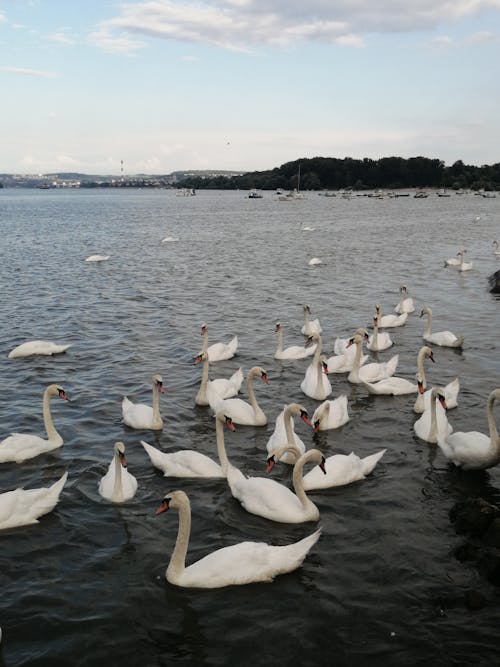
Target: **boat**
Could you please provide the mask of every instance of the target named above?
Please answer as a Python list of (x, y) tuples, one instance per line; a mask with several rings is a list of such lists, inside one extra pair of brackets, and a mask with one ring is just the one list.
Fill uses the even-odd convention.
[(258, 199), (263, 198), (263, 195), (256, 189), (252, 189), (249, 191), (248, 198), (254, 199)]
[(428, 197), (428, 193), (422, 190), (420, 190), (416, 192), (415, 193), (413, 196), (415, 198), (426, 198)]
[(443, 189), (442, 189), (438, 191), (437, 192), (436, 194), (440, 197), (450, 197), (451, 195)]
[(176, 192), (176, 196), (182, 196), (184, 197), (193, 196), (197, 195), (194, 188), (181, 188), (183, 189), (178, 189)]
[(292, 191), (291, 191), (285, 195), (278, 196), (279, 201), (301, 200), (305, 199), (304, 194), (300, 192), (300, 162), (298, 168), (297, 183), (297, 187)]

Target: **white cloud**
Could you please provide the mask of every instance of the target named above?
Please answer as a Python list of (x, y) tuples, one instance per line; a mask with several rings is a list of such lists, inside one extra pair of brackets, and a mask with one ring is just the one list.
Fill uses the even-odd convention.
[(492, 42), (498, 40), (498, 37), (494, 34), (488, 31), (484, 31), (480, 32), (476, 32), (468, 37), (467, 42), (471, 44), (479, 44)]
[(54, 72), (34, 69), (11, 66), (0, 66), (0, 71), (28, 76), (32, 76), (51, 79), (59, 78), (60, 74)]
[(46, 39), (50, 41), (66, 45), (73, 45), (77, 43), (77, 39), (66, 31), (61, 31), (47, 35)]
[(453, 44), (453, 40), (448, 36), (440, 36), (431, 40), (431, 45), (436, 47), (443, 48), (447, 48), (452, 46)]
[(118, 35), (114, 35), (108, 28), (101, 24), (98, 29), (89, 35), (89, 41), (107, 53), (129, 54), (133, 53), (143, 47), (143, 43), (132, 39), (126, 34), (121, 33)]

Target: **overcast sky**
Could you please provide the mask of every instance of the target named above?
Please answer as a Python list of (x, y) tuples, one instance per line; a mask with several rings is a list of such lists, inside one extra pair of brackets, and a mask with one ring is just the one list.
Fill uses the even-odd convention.
[(186, 169), (266, 170), (301, 157), (378, 158), (388, 156), (441, 158), (448, 166), (457, 160), (476, 165), (500, 162), (500, 0), (167, 0), (128, 2), (101, 0), (0, 0), (0, 63), (1, 117), (0, 172), (34, 173), (71, 171), (120, 174), (122, 159), (124, 173), (164, 173)]

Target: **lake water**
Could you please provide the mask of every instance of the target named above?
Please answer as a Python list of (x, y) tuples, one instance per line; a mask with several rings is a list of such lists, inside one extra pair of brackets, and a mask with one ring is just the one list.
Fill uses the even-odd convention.
[[(52, 401), (53, 421), (64, 439), (64, 447), (20, 464), (0, 464), (0, 493), (18, 487), (48, 486), (67, 470), (70, 476), (56, 508), (36, 525), (0, 532), (0, 625), (3, 629), (0, 664), (12, 666), (301, 665), (489, 665), (498, 663), (499, 594), (471, 565), (458, 562), (452, 553), (461, 542), (449, 520), (449, 509), (467, 494), (500, 502), (500, 468), (477, 474), (462, 473), (449, 466), (439, 450), (414, 436), (413, 396), (371, 396), (341, 375), (332, 375), (333, 397), (347, 393), (350, 420), (343, 428), (316, 434), (299, 420), (295, 430), (308, 446), (317, 445), (326, 454), (388, 450), (368, 479), (345, 487), (309, 494), (321, 511), (322, 535), (299, 570), (268, 583), (201, 591), (171, 586), (163, 576), (177, 536), (177, 513), (154, 514), (165, 492), (183, 488), (191, 499), (193, 518), (188, 563), (220, 547), (248, 539), (286, 545), (314, 531), (315, 524), (279, 524), (245, 513), (222, 480), (167, 479), (153, 467), (140, 444), (141, 438), (167, 452), (191, 447), (216, 458), (214, 421), (210, 410), (194, 405), (202, 370), (192, 362), (201, 345), (200, 324), (209, 323), (211, 343), (239, 336), (238, 356), (211, 366), (210, 377), (227, 377), (239, 367), (264, 366), (271, 384), (256, 383), (257, 400), (270, 420), (266, 427), (239, 426), (225, 437), (230, 460), (247, 474), (265, 475), (265, 446), (283, 404), (298, 400), (312, 412), (319, 403), (302, 394), (300, 385), (309, 361), (279, 362), (273, 358), (276, 346), (275, 322), (281, 320), (286, 345), (301, 344), (302, 307), (306, 302), (323, 326), (323, 348), (331, 355), (336, 336), (349, 337), (358, 326), (370, 326), (376, 302), (389, 314), (398, 301), (400, 284), (406, 284), (417, 308), (404, 327), (390, 330), (395, 346), (377, 356), (382, 361), (399, 352), (398, 375), (413, 380), (425, 323), (417, 314), (426, 303), (434, 310), (433, 330), (449, 329), (466, 337), (463, 351), (434, 347), (436, 363), (426, 366), (428, 384), (444, 384), (460, 376), (459, 406), (448, 414), (455, 430), (487, 430), (485, 404), (488, 393), (500, 384), (499, 301), (488, 292), (487, 277), (500, 266), (491, 245), (499, 235), (500, 200), (471, 195), (414, 199), (326, 198), (310, 192), (304, 201), (279, 202), (272, 192), (252, 201), (244, 192), (198, 192), (196, 197), (176, 197), (173, 191), (68, 191), (4, 190), (0, 192), (0, 276), (2, 317), (0, 321), (0, 440), (13, 431), (43, 433), (42, 394), (48, 383), (61, 383), (72, 402)], [(121, 507), (102, 500), (96, 488), (112, 457), (115, 440), (125, 441), (129, 469), (139, 482), (136, 497)], [(151, 402), (151, 375), (162, 374), (166, 393), (160, 397), (164, 431), (133, 431), (121, 422), (121, 396), (140, 402)], [(33, 338), (73, 344), (64, 355), (10, 360), (6, 354), (17, 345)], [(442, 264), (464, 246), (474, 269), (464, 275)], [(463, 602), (468, 590), (480, 591), (487, 604), (473, 612)], [(272, 478), (290, 484), (291, 468), (279, 464)], [(96, 265), (83, 262), (93, 253), (110, 254), (110, 260)], [(322, 265), (308, 266), (313, 255), (322, 259)], [(168, 235), (177, 242), (160, 243)]]

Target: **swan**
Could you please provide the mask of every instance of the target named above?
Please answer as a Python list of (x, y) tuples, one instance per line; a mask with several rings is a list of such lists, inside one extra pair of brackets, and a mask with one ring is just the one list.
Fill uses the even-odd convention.
[(332, 387), (327, 375), (324, 371), (324, 365), (321, 359), (322, 342), (320, 334), (313, 334), (308, 341), (315, 341), (316, 347), (314, 356), (310, 364), (306, 370), (305, 376), (300, 386), (303, 393), (312, 398), (321, 401), (327, 398), (332, 393)]
[[(352, 347), (347, 348), (345, 352), (341, 354), (335, 354), (332, 356), (327, 358), (324, 354), (320, 358), (328, 373), (347, 373), (351, 371), (354, 363), (356, 348), (351, 346)], [(360, 362), (360, 365), (364, 364), (368, 359), (368, 355), (362, 355)]]
[[(422, 346), (419, 351), (417, 359), (417, 373), (416, 373), (418, 389), (418, 395), (413, 408), (414, 412), (421, 413), (430, 406), (431, 394), (431, 390), (426, 390), (427, 385), (423, 362), (425, 358), (430, 358), (432, 362), (436, 362), (432, 351), (428, 346)], [(457, 407), (458, 403), (458, 395), (460, 387), (459, 377), (457, 377), (443, 388), (447, 410)]]
[(223, 469), (228, 463), (224, 445), (223, 425), (225, 424), (229, 430), (235, 430), (231, 419), (219, 411), (216, 415), (216, 436), (218, 456), (221, 464), (217, 463), (207, 456), (195, 450), (182, 450), (171, 453), (163, 452), (142, 440), (141, 442), (153, 465), (164, 473), (165, 477), (217, 478), (225, 478), (226, 474)]
[(348, 422), (350, 418), (348, 412), (348, 403), (346, 395), (342, 395), (332, 400), (326, 400), (319, 406), (314, 411), (311, 421), (315, 433), (321, 430), (326, 430), (338, 428)]
[(173, 491), (164, 497), (160, 507), (156, 511), (157, 515), (171, 509), (177, 509), (179, 513), (179, 525), (175, 547), (166, 571), (166, 578), (169, 583), (184, 587), (207, 588), (217, 588), (233, 585), (240, 585), (257, 582), (271, 582), (275, 576), (293, 571), (300, 566), (310, 550), (320, 537), (320, 529), (300, 541), (284, 546), (275, 546), (260, 542), (244, 541), (215, 551), (186, 567), (185, 562), (191, 530), (191, 510), (188, 496), (182, 491)]
[[(284, 443), (295, 443), (300, 453), (299, 455), (305, 452), (305, 445), (295, 432), (293, 417), (296, 416), (300, 417), (307, 425), (311, 426), (307, 410), (303, 405), (296, 403), (292, 403), (285, 406), (276, 419), (275, 428), (266, 445), (268, 455), (278, 447)], [(285, 463), (294, 464), (297, 457), (291, 457), (287, 452), (280, 460)]]
[(392, 346), (393, 342), (388, 332), (379, 332), (378, 321), (379, 321), (377, 315), (373, 319), (373, 324), (374, 330), (372, 336), (369, 336), (367, 344), (367, 348), (372, 351), (382, 351)]
[(465, 255), (465, 250), (463, 250), (459, 253), (460, 257), (459, 272), (464, 272), (472, 269), (474, 263), (470, 262), (465, 262), (464, 253)]
[(496, 240), (493, 241), (494, 250), (494, 252), (493, 250), (495, 256), (500, 257), (499, 242)]
[(203, 361), (203, 366), (201, 382), (199, 390), (195, 398), (195, 404), (202, 406), (208, 406), (209, 402), (206, 394), (207, 388), (209, 382), (213, 390), (217, 392), (222, 398), (229, 398), (238, 394), (240, 390), (243, 380), (243, 374), (241, 366), (229, 379), (220, 378), (209, 381), (208, 376), (209, 374), (209, 356), (206, 352), (202, 352), (195, 358), (194, 363), (197, 364)]
[[(351, 348), (350, 343), (352, 336), (347, 338), (336, 338), (334, 345), (334, 355), (341, 355), (347, 352), (351, 353), (351, 349), (355, 350), (355, 348)], [(365, 341), (369, 341), (369, 337), (368, 333), (365, 328), (358, 328), (354, 333), (362, 335)], [(363, 359), (367, 360), (368, 356), (367, 354), (365, 359), (364, 356), (360, 362), (360, 364), (364, 363)]]
[[(444, 393), (442, 387), (433, 387), (431, 391), (430, 407), (425, 410), (421, 416), (414, 424), (414, 431), (419, 438), (433, 444), (437, 443), (439, 439), (445, 437), (450, 434), (453, 430), (447, 419), (446, 412), (447, 408)], [(439, 412), (437, 406), (438, 401), (440, 405)]]
[(373, 383), (362, 381), (361, 383), (367, 390), (370, 394), (385, 395), (403, 395), (418, 392), (418, 384), (410, 382), (410, 381), (404, 378), (391, 376), (391, 377), (383, 379)]
[(125, 454), (125, 446), (123, 442), (119, 441), (114, 444), (114, 455), (106, 473), (101, 479), (98, 486), (98, 490), (101, 496), (115, 503), (121, 503), (133, 498), (137, 490), (137, 481), (135, 477), (128, 472)]
[(303, 306), (304, 320), (305, 323), (301, 329), (301, 333), (307, 337), (309, 337), (316, 333), (317, 334), (321, 334), (322, 330), (319, 319), (310, 320), (310, 316), (311, 312), (310, 308), (307, 304)]
[(347, 378), (350, 383), (357, 384), (364, 382), (375, 382), (379, 380), (384, 379), (393, 375), (398, 364), (399, 358), (398, 354), (394, 355), (389, 361), (379, 363), (373, 362), (360, 366), (362, 351), (362, 347), (363, 337), (359, 334), (355, 334), (349, 344), (356, 344), (356, 354), (353, 367)]
[(100, 262), (108, 260), (110, 257), (110, 255), (109, 255), (96, 254), (88, 256), (85, 260), (85, 262), (90, 262), (88, 263), (95, 262)]
[(0, 494), (0, 530), (38, 523), (38, 518), (43, 515), (48, 513), (57, 505), (62, 490), (68, 477), (67, 471), (62, 477), (51, 486), (47, 488), (42, 488), (28, 489), (18, 488), (12, 491)]
[(208, 346), (208, 325), (203, 322), (201, 329), (201, 334), (204, 338), (202, 353), (205, 352), (208, 354), (210, 363), (218, 361), (227, 360), (233, 357), (237, 351), (238, 343), (238, 337), (234, 336), (227, 344), (220, 342)]
[[(318, 464), (324, 472), (324, 455), (317, 449), (310, 449), (299, 456), (294, 465), (293, 472), (293, 485), (295, 493), (282, 484), (266, 477), (246, 477), (240, 470), (229, 464), (227, 470), (227, 480), (232, 494), (241, 504), (244, 509), (248, 512), (276, 522), (289, 523), (301, 523), (307, 521), (318, 521), (320, 516), (319, 509), (307, 496), (303, 490), (302, 481), (304, 464), (311, 462)], [(272, 453), (268, 460), (268, 473), (273, 466), (276, 457)], [(281, 447), (276, 454), (282, 455), (287, 447)]]
[(464, 250), (457, 252), (457, 256), (456, 257), (445, 260), (444, 265), (445, 267), (450, 266), (458, 267), (460, 265), (461, 261), (458, 257), (461, 253), (461, 252), (465, 253), (466, 252), (465, 248)]
[(500, 439), (493, 415), (493, 406), (495, 401), (500, 401), (500, 389), (498, 388), (490, 393), (487, 400), (487, 418), (489, 429), (489, 436), (477, 431), (461, 432), (456, 432), (438, 439), (438, 445), (445, 456), (457, 466), (465, 470), (475, 470), (491, 468), (500, 462)]
[(408, 317), (408, 313), (406, 312), (399, 315), (394, 315), (390, 314), (382, 316), (381, 312), (381, 308), (380, 304), (376, 304), (376, 315), (378, 319), (378, 326), (382, 328), (389, 328), (402, 326), (405, 324)]
[(2, 441), (0, 443), (0, 463), (12, 461), (19, 463), (63, 446), (63, 439), (56, 430), (53, 424), (50, 408), (50, 401), (52, 397), (58, 397), (64, 400), (69, 400), (63, 388), (56, 384), (52, 384), (46, 387), (43, 396), (43, 413), (44, 425), (47, 436), (47, 440), (37, 435), (18, 433), (13, 433)]
[(433, 315), (432, 310), (429, 306), (426, 306), (421, 310), (420, 317), (427, 315), (427, 325), (423, 335), (423, 338), (426, 342), (442, 346), (458, 348), (463, 346), (464, 338), (463, 336), (458, 337), (450, 331), (445, 330), (445, 331), (436, 332), (431, 334), (432, 320)]
[(308, 263), (309, 266), (319, 265), (323, 264), (322, 260), (318, 257), (314, 257), (310, 259)]
[(152, 376), (153, 387), (152, 392), (152, 407), (144, 404), (136, 404), (132, 402), (125, 395), (122, 401), (122, 414), (124, 423), (132, 428), (139, 429), (144, 429), (161, 430), (163, 427), (163, 421), (160, 414), (159, 401), (159, 393), (164, 393), (162, 377), (157, 374)]
[(399, 289), (400, 295), (399, 302), (395, 308), (395, 312), (400, 314), (403, 313), (411, 313), (415, 311), (413, 300), (411, 297), (404, 298), (404, 295), (408, 293), (408, 289), (405, 285), (401, 285)]
[(40, 340), (34, 340), (32, 341), (26, 342), (16, 347), (8, 353), (8, 358), (19, 358), (37, 355), (45, 355), (49, 356), (57, 354), (64, 353), (72, 344), (58, 344), (52, 341)]
[(283, 348), (283, 332), (281, 323), (277, 321), (275, 331), (278, 335), (277, 349), (274, 355), (274, 358), (279, 360), (300, 359), (306, 358), (314, 354), (317, 345), (313, 345), (308, 347), (296, 345), (290, 346), (284, 349)]
[(161, 241), (162, 245), (164, 243), (170, 243), (177, 242), (179, 238), (171, 236), (168, 236), (164, 238)]
[(236, 424), (244, 425), (265, 426), (267, 423), (267, 418), (262, 409), (258, 406), (253, 385), (255, 377), (260, 376), (265, 384), (269, 384), (266, 371), (259, 366), (255, 366), (248, 371), (247, 380), (247, 390), (249, 403), (239, 398), (222, 399), (216, 392), (211, 390), (210, 383), (207, 387), (207, 396), (210, 406), (216, 414), (221, 409)]

